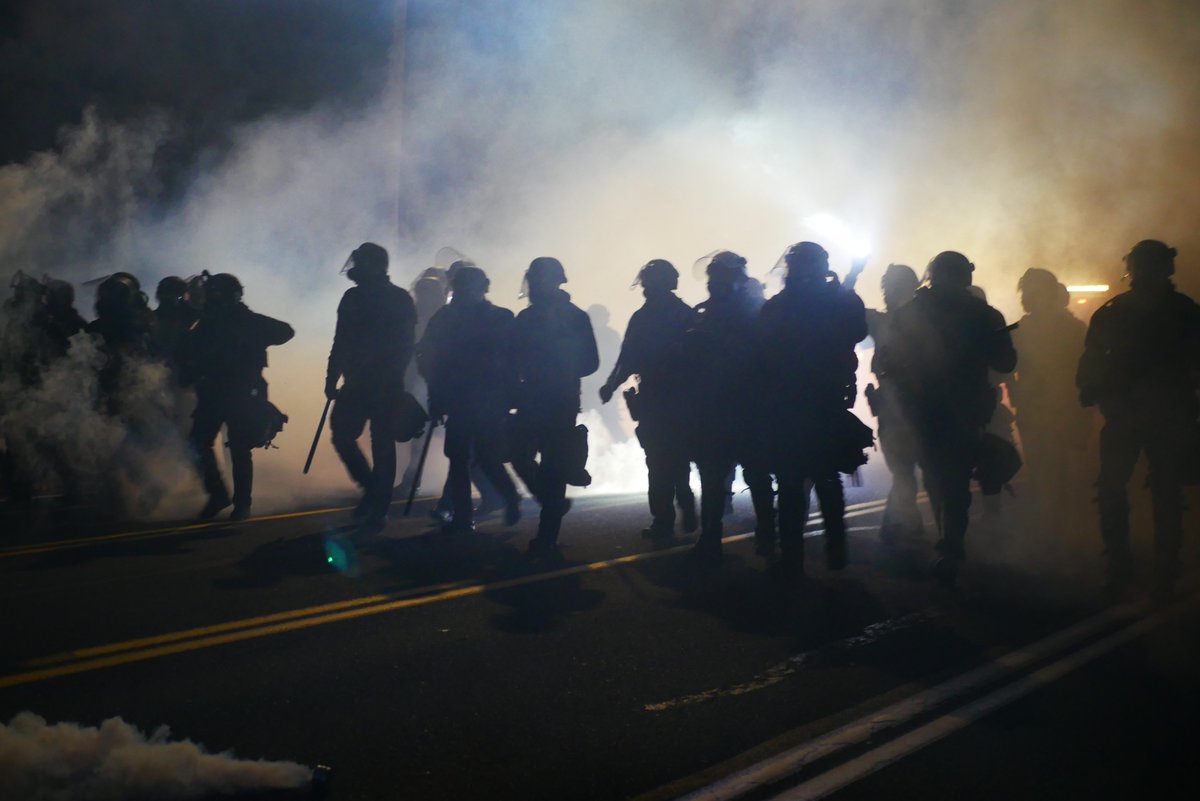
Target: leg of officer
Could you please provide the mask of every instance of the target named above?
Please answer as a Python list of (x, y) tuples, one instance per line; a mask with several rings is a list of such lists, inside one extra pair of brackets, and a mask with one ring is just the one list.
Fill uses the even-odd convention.
[(1100, 473), (1096, 482), (1101, 534), (1105, 546), (1109, 592), (1121, 592), (1133, 578), (1132, 558), (1129, 547), (1129, 508), (1127, 487), (1141, 449), (1140, 440), (1132, 426), (1118, 421), (1106, 421), (1100, 435)]
[(362, 433), (368, 418), (365, 393), (355, 387), (347, 385), (342, 387), (330, 416), (330, 427), (332, 443), (352, 479), (367, 493), (372, 487), (372, 473), (371, 468), (356, 441)]

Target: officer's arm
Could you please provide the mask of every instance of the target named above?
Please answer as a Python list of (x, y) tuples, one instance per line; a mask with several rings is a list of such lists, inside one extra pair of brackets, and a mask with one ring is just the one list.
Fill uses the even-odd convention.
[(987, 360), (989, 368), (999, 373), (1011, 373), (1017, 366), (1017, 353), (1014, 347), (1010, 331), (1005, 322), (1003, 315), (995, 309), (991, 309), (989, 324), (994, 332), (988, 337), (987, 346)]
[(343, 373), (342, 358), (343, 354), (346, 320), (348, 316), (343, 313), (346, 302), (344, 295), (338, 308), (334, 339), (331, 348), (327, 364), (327, 369), (325, 383), (325, 394), (328, 399), (336, 398), (338, 382)]
[(633, 374), (631, 354), (631, 340), (636, 341), (636, 332), (632, 321), (622, 342), (620, 352), (612, 370), (605, 383), (600, 389), (599, 393), (603, 403), (608, 403), (614, 392), (630, 378)]
[(580, 311), (578, 318), (579, 361), (577, 367), (577, 373), (580, 378), (588, 376), (596, 372), (600, 364), (598, 349), (591, 321), (584, 312)]

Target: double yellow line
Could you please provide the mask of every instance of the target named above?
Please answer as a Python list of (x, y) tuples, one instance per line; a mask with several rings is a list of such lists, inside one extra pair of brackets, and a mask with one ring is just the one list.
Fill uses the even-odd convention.
[[(348, 600), (249, 618), (105, 645), (78, 649), (25, 662), (23, 672), (0, 676), (0, 689), (152, 659), (260, 637), (483, 594), (509, 588), (607, 569), (623, 565), (660, 558), (688, 550), (691, 544), (577, 565), (486, 583), (455, 582), (425, 586), (395, 593), (370, 595)], [(884, 501), (876, 501), (847, 507), (847, 518), (871, 514), (882, 510)], [(730, 543), (751, 538), (752, 532), (725, 537), (723, 542)]]

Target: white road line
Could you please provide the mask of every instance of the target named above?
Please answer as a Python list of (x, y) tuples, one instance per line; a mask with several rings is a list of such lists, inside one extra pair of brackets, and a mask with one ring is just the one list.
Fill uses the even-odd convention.
[(883, 732), (905, 725), (919, 716), (983, 687), (1028, 669), (1037, 663), (1056, 656), (1102, 633), (1113, 626), (1138, 617), (1144, 613), (1147, 604), (1137, 603), (1107, 610), (1026, 647), (1007, 653), (996, 660), (894, 704), (806, 743), (751, 766), (682, 797), (681, 801), (729, 801), (785, 779), (812, 763), (845, 749), (867, 743)]
[(853, 759), (774, 797), (771, 801), (812, 801), (823, 798), (960, 730), (989, 714), (1020, 699), (1033, 691), (1049, 684), (1142, 635), (1162, 622), (1162, 615), (1154, 615), (1140, 620), (1109, 636), (1013, 682), (1008, 685)]

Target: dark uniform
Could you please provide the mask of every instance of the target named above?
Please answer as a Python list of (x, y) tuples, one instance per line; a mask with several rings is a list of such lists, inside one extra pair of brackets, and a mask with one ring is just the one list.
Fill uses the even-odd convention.
[(1085, 510), (1075, 505), (1086, 502), (1086, 481), (1082, 471), (1086, 446), (1092, 426), (1092, 416), (1080, 408), (1073, 375), (1084, 348), (1086, 325), (1068, 311), (1069, 293), (1051, 272), (1036, 268), (1027, 270), (1018, 284), (1025, 313), (1012, 337), (1020, 359), (1020, 369), (1006, 380), (1009, 398), (1013, 405), (1024, 457), (1028, 491), (1037, 523), (1057, 533), (1074, 524)]
[(1084, 406), (1098, 405), (1106, 421), (1100, 437), (1100, 474), (1097, 482), (1100, 524), (1108, 559), (1109, 591), (1120, 595), (1134, 577), (1129, 547), (1129, 509), (1127, 486), (1139, 454), (1144, 451), (1148, 461), (1155, 534), (1154, 587), (1156, 594), (1170, 595), (1176, 579), (1182, 532), (1181, 485), (1196, 479), (1195, 460), (1200, 441), (1199, 406), (1195, 373), (1200, 366), (1200, 305), (1176, 290), (1168, 277), (1174, 272), (1174, 249), (1150, 240), (1139, 243), (1126, 258), (1132, 281), (1131, 291), (1118, 295), (1096, 311), (1089, 326), (1076, 380)]
[[(685, 531), (691, 532), (697, 529), (695, 499), (690, 484), (690, 465), (687, 449), (687, 432), (683, 422), (683, 410), (689, 401), (688, 378), (684, 355), (685, 337), (696, 321), (696, 312), (672, 291), (679, 275), (667, 261), (655, 260), (643, 267), (638, 279), (644, 288), (646, 301), (630, 318), (617, 361), (601, 392), (601, 398), (607, 402), (614, 391), (635, 374), (640, 380), (629, 401), (631, 414), (637, 422), (636, 434), (645, 454), (648, 476), (648, 497), (652, 523), (645, 533), (652, 538), (665, 540), (673, 537), (677, 503), (682, 513)], [(664, 273), (661, 285), (654, 283), (657, 276), (645, 277), (648, 271)]]
[[(266, 348), (289, 342), (294, 335), (293, 327), (283, 322), (251, 311), (241, 301), (241, 286), (232, 275), (222, 274), (207, 279), (204, 312), (190, 331), (185, 348), (188, 380), (194, 382), (197, 398), (190, 441), (198, 459), (203, 481), (209, 500), (201, 513), (202, 518), (212, 518), (232, 501), (234, 508), (230, 519), (243, 519), (249, 515), (253, 479), (252, 448), (265, 444), (262, 440), (268, 424), (267, 384), (261, 374), (267, 363)], [(214, 442), (223, 424), (227, 427), (234, 488), (232, 500), (219, 471), (214, 450)]]
[(147, 357), (153, 353), (153, 315), (135, 277), (128, 273), (120, 272), (107, 278), (98, 286), (95, 307), (97, 317), (84, 328), (89, 333), (99, 336), (105, 359), (99, 373), (99, 388), (109, 413), (119, 413), (119, 385), (122, 371), (127, 360)]
[(718, 560), (722, 552), (723, 521), (728, 493), (728, 478), (744, 450), (748, 425), (744, 402), (747, 383), (753, 372), (754, 313), (744, 294), (747, 282), (744, 257), (722, 250), (713, 256), (707, 268), (710, 297), (696, 307), (696, 322), (686, 336), (685, 357), (693, 394), (687, 410), (690, 456), (697, 464), (701, 482), (701, 534), (693, 550), (696, 559)]
[(923, 527), (917, 503), (918, 484), (916, 475), (918, 456), (917, 439), (910, 423), (904, 418), (892, 380), (879, 374), (878, 354), (889, 347), (893, 336), (893, 321), (895, 312), (910, 301), (920, 282), (912, 268), (901, 264), (890, 264), (881, 281), (886, 310), (866, 309), (867, 331), (875, 346), (870, 369), (877, 375), (878, 385), (868, 385), (865, 393), (870, 409), (877, 419), (879, 446), (892, 478), (879, 534), (885, 542), (895, 541), (900, 535), (918, 535)]
[(153, 313), (153, 336), (155, 352), (167, 363), (176, 379), (182, 374), (182, 363), (184, 344), (189, 331), (199, 317), (197, 311), (188, 301), (186, 297), (188, 285), (184, 279), (172, 276), (161, 280), (156, 290), (156, 297), (158, 304)]
[(828, 270), (828, 254), (816, 243), (798, 243), (785, 254), (789, 274), (784, 289), (764, 304), (757, 324), (757, 354), (761, 364), (757, 390), (761, 405), (762, 448), (779, 480), (779, 534), (784, 565), (796, 571), (803, 565), (803, 533), (807, 520), (810, 485), (815, 488), (822, 513), (829, 566), (835, 570), (844, 567), (846, 559), (845, 503), (839, 472), (851, 472), (864, 462), (863, 449), (870, 445), (870, 433), (848, 409), (854, 403), (857, 360), (854, 347), (868, 335), (863, 303), (856, 294), (843, 288)]
[[(519, 498), (514, 484), (504, 467), (502, 448), (502, 430), (515, 380), (510, 343), (514, 318), (511, 311), (495, 306), (483, 298), (488, 280), (480, 269), (466, 266), (455, 275), (455, 299), (434, 314), (418, 347), (418, 365), (430, 388), (430, 416), (446, 416), (445, 454), (450, 463), (448, 484), (453, 516), (449, 525), (462, 531), (472, 528), (471, 467), (476, 465), (506, 500), (506, 523), (515, 523), (519, 517)], [(474, 293), (468, 285), (475, 281)]]
[(557, 287), (566, 280), (560, 262), (544, 257), (533, 260), (527, 273), (530, 305), (516, 316), (513, 332), (513, 351), (518, 380), (512, 466), (541, 505), (537, 537), (529, 546), (534, 554), (553, 554), (566, 507), (565, 490), (568, 483), (581, 480), (576, 474), (584, 469), (576, 460), (576, 421), (580, 408), (581, 379), (599, 369), (599, 355), (588, 314), (571, 303), (569, 294)]
[[(404, 375), (413, 354), (416, 311), (410, 293), (387, 280), (387, 254), (381, 246), (366, 242), (351, 255), (347, 275), (358, 284), (345, 292), (339, 304), (335, 335), (328, 361), (325, 386), (327, 397), (337, 398), (330, 417), (331, 441), (352, 478), (365, 492), (356, 514), (382, 520), (390, 506), (396, 470), (396, 416), (404, 386)], [(356, 441), (369, 420), (372, 458), (370, 466)], [(344, 382), (338, 390), (339, 378)]]
[(968, 292), (973, 266), (961, 253), (943, 252), (929, 264), (930, 286), (917, 291), (912, 301), (895, 312), (891, 340), (877, 355), (877, 369), (886, 380), (893, 381), (902, 412), (918, 436), (919, 460), (941, 537), (938, 547), (943, 556), (938, 568), (939, 579), (951, 584), (965, 554), (964, 544), (971, 498), (970, 483), (975, 468), (983, 433), (996, 408), (997, 398), (989, 379), (989, 369), (1007, 373), (1016, 367), (1017, 356), (1001, 313)]

